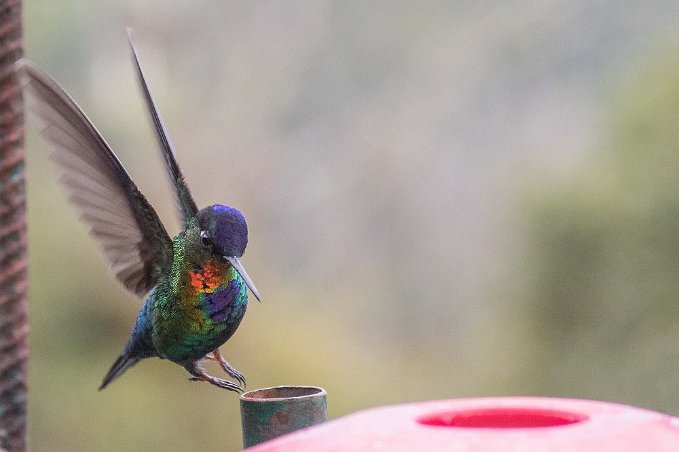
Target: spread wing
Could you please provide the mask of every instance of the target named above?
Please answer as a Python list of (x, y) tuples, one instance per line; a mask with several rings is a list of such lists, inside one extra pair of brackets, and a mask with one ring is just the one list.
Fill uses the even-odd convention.
[(174, 146), (164, 122), (161, 117), (156, 107), (142, 71), (132, 37), (132, 30), (128, 28), (128, 37), (134, 63), (140, 87), (144, 96), (150, 117), (151, 117), (155, 132), (161, 151), (167, 172), (174, 190), (179, 219), (185, 229), (188, 225), (189, 220), (197, 214), (198, 210), (183, 176), (175, 159), (175, 153)]
[(171, 267), (172, 251), (172, 242), (154, 209), (138, 189), (114, 153), (94, 126), (75, 102), (54, 79), (28, 62), (22, 60), (17, 67), (23, 91), (27, 96), (28, 106), (44, 124), (42, 134), (53, 148), (53, 158), (63, 172), (61, 182), (68, 188), (69, 198), (80, 212), (81, 218), (90, 226), (90, 232), (100, 244), (117, 279), (129, 290), (141, 297), (157, 283), (159, 275)]

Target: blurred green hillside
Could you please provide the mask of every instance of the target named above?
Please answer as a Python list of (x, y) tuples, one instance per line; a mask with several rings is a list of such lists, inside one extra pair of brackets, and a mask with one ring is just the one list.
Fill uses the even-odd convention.
[[(331, 418), (376, 405), (431, 399), (504, 395), (545, 395), (609, 400), (679, 413), (675, 388), (679, 353), (679, 42), (679, 4), (670, 1), (532, 2), (291, 2), (31, 1), (24, 1), (26, 53), (64, 85), (94, 121), (174, 235), (177, 231), (170, 192), (134, 79), (124, 27), (133, 26), (147, 77), (177, 147), (179, 162), (199, 205), (221, 202), (240, 208), (248, 219), (251, 240), (243, 261), (262, 295), (262, 303), (252, 303), (238, 332), (221, 351), (247, 377), (249, 389), (284, 384), (315, 384), (327, 388)], [(102, 256), (65, 199), (47, 148), (30, 126), (28, 157), (31, 318), (30, 401), (30, 449), (38, 451), (146, 450), (231, 451), (241, 448), (238, 400), (233, 394), (189, 381), (182, 368), (157, 359), (141, 363), (101, 393), (96, 387), (126, 342), (140, 304), (109, 276)]]
[(574, 397), (584, 393), (603, 399), (643, 405), (672, 412), (679, 410), (672, 376), (679, 374), (678, 324), (679, 310), (679, 144), (679, 47), (673, 46), (646, 60), (646, 67), (625, 85), (615, 101), (606, 141), (597, 159), (573, 179), (559, 184), (543, 184), (526, 209), (532, 238), (528, 252), (533, 263), (533, 281), (528, 286), (526, 300), (531, 331), (538, 339), (531, 354), (531, 369), (526, 375), (541, 392)]

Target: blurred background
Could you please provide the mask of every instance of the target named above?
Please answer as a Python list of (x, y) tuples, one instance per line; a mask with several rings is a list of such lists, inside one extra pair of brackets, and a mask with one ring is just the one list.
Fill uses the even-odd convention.
[[(223, 202), (241, 208), (250, 224), (250, 244), (243, 260), (264, 301), (252, 304), (238, 332), (221, 351), (247, 377), (250, 389), (284, 384), (325, 386), (332, 418), (372, 406), (435, 399), (505, 395), (553, 396), (608, 400), (679, 414), (679, 28), (679, 3), (672, 1), (465, 1), (375, 2), (349, 1), (247, 2), (28, 0), (24, 1), (26, 54), (61, 82), (90, 116), (174, 234), (178, 232), (169, 188), (133, 74), (124, 27), (133, 26), (146, 75), (178, 149), (178, 159), (199, 206)], [(186, 371), (166, 361), (144, 361), (101, 393), (96, 387), (126, 342), (140, 304), (108, 275), (105, 261), (56, 182), (58, 175), (33, 124), (28, 142), (29, 211), (31, 274), (30, 449), (64, 451), (117, 450), (232, 451), (242, 447), (237, 395), (187, 381)]]

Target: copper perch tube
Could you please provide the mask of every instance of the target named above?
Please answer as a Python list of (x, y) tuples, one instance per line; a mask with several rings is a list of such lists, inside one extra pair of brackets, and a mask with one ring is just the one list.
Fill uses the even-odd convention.
[(326, 392), (323, 388), (308, 386), (281, 386), (277, 387), (256, 390), (245, 393), (240, 398), (244, 448), (250, 447), (290, 432), (327, 421), (327, 411)]
[(12, 64), (22, 56), (21, 0), (0, 0), (0, 449), (13, 452), (26, 450), (26, 419), (28, 338), (27, 299), (27, 272), (24, 163), (22, 99), (19, 86), (12, 73)]

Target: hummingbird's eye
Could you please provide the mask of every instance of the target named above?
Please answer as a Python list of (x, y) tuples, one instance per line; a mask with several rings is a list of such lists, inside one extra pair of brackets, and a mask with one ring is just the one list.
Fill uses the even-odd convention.
[(207, 232), (208, 231), (201, 231), (200, 234), (201, 243), (205, 248), (210, 247), (211, 243), (210, 242), (209, 236)]

